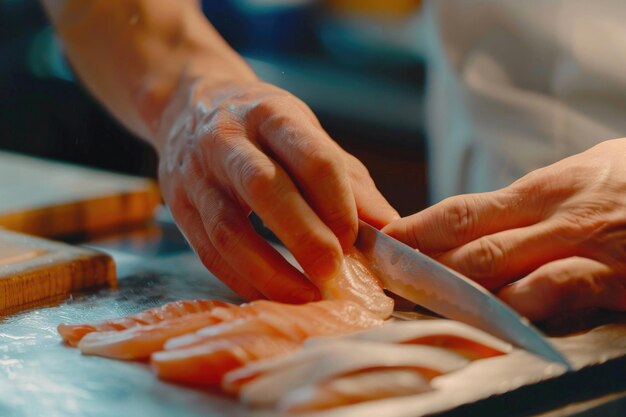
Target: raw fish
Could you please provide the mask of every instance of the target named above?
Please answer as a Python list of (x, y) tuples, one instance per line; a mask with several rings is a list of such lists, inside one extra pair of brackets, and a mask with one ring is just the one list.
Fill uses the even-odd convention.
[(211, 340), (206, 343), (187, 348), (162, 351), (154, 353), (151, 358), (152, 368), (160, 378), (173, 382), (219, 386), (224, 374), (252, 361), (284, 354), (297, 349), (300, 345), (286, 339), (262, 334), (237, 334)]
[[(372, 271), (366, 265), (367, 260), (355, 249), (346, 254), (343, 268), (339, 274), (324, 284), (323, 291), (326, 297), (335, 300), (336, 311), (329, 310), (324, 302), (295, 307), (267, 301), (258, 301), (233, 309), (234, 305), (216, 300), (183, 300), (170, 303), (129, 316), (91, 324), (60, 324), (57, 329), (66, 343), (72, 346), (77, 346), (82, 338), (89, 333), (122, 331), (139, 326), (148, 326), (194, 313), (214, 311), (217, 322), (230, 321), (240, 316), (263, 315), (266, 322), (287, 337), (294, 340), (303, 340), (312, 335), (329, 335), (341, 333), (341, 325), (347, 325), (345, 331), (360, 329), (379, 323), (356, 306), (345, 301), (352, 300), (381, 319), (385, 319), (392, 313), (393, 301), (385, 295)], [(165, 324), (157, 327), (150, 327), (142, 331), (129, 332), (119, 335), (108, 333), (99, 337), (92, 336), (89, 343), (84, 344), (83, 352), (119, 358), (136, 358), (146, 354), (159, 345), (158, 341), (167, 335)], [(296, 317), (313, 323), (303, 326)], [(366, 320), (355, 328), (351, 325), (361, 319)], [(107, 345), (110, 341), (112, 352), (107, 354)], [(290, 317), (289, 322), (277, 316)], [(132, 341), (133, 335), (137, 335), (137, 341)], [(317, 314), (311, 315), (312, 310), (317, 310)], [(129, 352), (122, 352), (128, 346)], [(139, 348), (143, 340), (145, 345)], [(327, 323), (324, 318), (331, 318)]]
[[(513, 350), (511, 345), (483, 331), (463, 323), (444, 319), (402, 321), (388, 322), (381, 326), (354, 333), (345, 337), (356, 340), (362, 340), (392, 343), (415, 344), (434, 346), (452, 350), (472, 360), (502, 355)], [(322, 343), (325, 339), (311, 339), (311, 343)]]
[(161, 350), (168, 339), (181, 335), (189, 333), (218, 322), (211, 315), (211, 311), (201, 313), (193, 313), (154, 324), (131, 327), (125, 330), (117, 331), (92, 332), (84, 336), (77, 346), (83, 354), (96, 355), (120, 359), (141, 359), (149, 357), (152, 353)]
[(429, 381), (420, 374), (416, 369), (380, 369), (368, 370), (358, 373), (344, 376), (322, 382), (316, 385), (302, 387), (291, 391), (279, 400), (278, 407), (281, 411), (289, 413), (297, 413), (315, 411), (367, 401), (377, 400), (385, 398), (413, 395), (422, 393), (432, 389)]
[(152, 308), (136, 314), (124, 317), (107, 320), (91, 324), (61, 324), (56, 328), (66, 343), (75, 347), (86, 334), (97, 331), (117, 331), (127, 329), (131, 327), (154, 324), (166, 320), (186, 315), (192, 313), (197, 313), (205, 311), (209, 311), (216, 307), (233, 307), (234, 305), (225, 302), (213, 300), (181, 300), (172, 302), (159, 307)]
[(313, 411), (371, 400), (420, 393), (431, 389), (430, 379), (461, 368), (474, 359), (498, 355), (511, 351), (511, 346), (483, 332), (457, 322), (442, 320), (382, 323), (392, 314), (393, 300), (387, 297), (364, 256), (355, 249), (346, 253), (344, 265), (338, 275), (319, 285), (325, 300), (302, 305), (291, 305), (261, 300), (239, 306), (215, 300), (182, 300), (126, 317), (92, 324), (59, 325), (58, 330), (68, 345), (77, 346), (84, 353), (123, 359), (143, 359), (150, 357), (153, 370), (160, 378), (177, 383), (198, 384), (236, 394), (245, 403), (252, 406), (270, 406), (292, 413)]
[(192, 313), (153, 324), (137, 325), (123, 330), (101, 331), (94, 331), (84, 336), (77, 346), (83, 353), (121, 359), (142, 359), (159, 350), (186, 347), (201, 344), (209, 340), (232, 334), (259, 333), (285, 338), (300, 343), (310, 336), (329, 336), (349, 333), (382, 324), (383, 321), (352, 302), (339, 300), (318, 302), (300, 306), (276, 303), (262, 300), (243, 305), (237, 308), (216, 306), (212, 310), (201, 313)]
[(335, 299), (350, 300), (362, 306), (379, 317), (385, 319), (389, 317), (393, 311), (394, 305), (394, 301), (384, 293), (382, 286), (375, 274), (369, 266), (369, 262), (366, 257), (354, 248), (345, 253), (343, 266), (339, 274), (332, 279), (320, 285), (320, 290), (324, 299)]
[[(393, 368), (407, 368), (416, 369), (427, 379), (459, 369), (467, 364), (468, 360), (453, 352), (435, 347), (410, 345), (400, 345), (361, 341), (351, 341), (347, 340), (325, 344), (308, 346), (286, 358), (278, 358), (260, 373), (259, 368), (263, 362), (255, 363), (231, 373), (224, 379), (223, 388), (228, 391), (239, 386), (240, 399), (246, 404), (257, 407), (274, 406), (288, 391), (301, 387), (314, 385), (326, 380), (370, 369)], [(241, 386), (236, 380), (243, 380), (247, 382)], [(254, 378), (250, 380), (250, 374), (256, 374)], [(285, 359), (285, 363), (281, 363), (281, 359)]]
[(261, 334), (279, 337), (284, 336), (274, 328), (258, 317), (244, 317), (206, 327), (200, 330), (169, 339), (164, 346), (164, 350), (169, 350), (193, 347), (221, 337), (242, 334)]
[[(314, 348), (309, 348), (305, 350), (299, 350), (290, 355), (262, 360), (252, 363), (243, 368), (234, 371), (227, 374), (222, 382), (222, 389), (226, 392), (233, 394), (238, 394), (243, 385), (263, 374), (273, 371), (301, 365), (305, 361), (314, 362), (325, 355), (332, 354), (335, 350), (333, 343), (324, 343), (322, 344), (316, 344)], [(331, 339), (336, 342), (341, 339)]]
[(295, 305), (283, 304), (264, 300), (260, 300), (234, 308), (222, 309), (216, 308), (211, 313), (216, 320), (231, 324), (227, 324), (209, 327), (170, 341), (164, 345), (166, 349), (176, 348), (195, 345), (227, 333), (251, 331), (257, 333), (260, 328), (267, 334), (279, 337), (284, 337), (295, 342), (301, 342), (310, 337), (317, 336), (328, 336), (341, 335), (372, 327), (381, 325), (383, 321), (358, 305), (350, 301), (338, 300), (319, 301), (302, 305)]

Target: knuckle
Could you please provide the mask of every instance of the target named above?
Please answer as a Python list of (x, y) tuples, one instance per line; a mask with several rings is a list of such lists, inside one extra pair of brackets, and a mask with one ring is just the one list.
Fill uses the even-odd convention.
[(276, 109), (271, 112), (267, 112), (261, 116), (255, 118), (259, 120), (258, 131), (260, 135), (291, 151), (291, 153), (298, 152), (307, 139), (306, 135), (303, 135), (300, 128), (301, 124), (297, 117), (292, 112), (284, 111), (281, 109)]
[(607, 290), (605, 276), (597, 276), (597, 271), (593, 268), (588, 268), (588, 264), (601, 265), (586, 258), (572, 257), (560, 261), (556, 261), (545, 265), (539, 269), (539, 273), (536, 272), (533, 281), (544, 299), (546, 310), (553, 314), (558, 312), (588, 307), (597, 306), (599, 300), (604, 297), (602, 293)]
[(231, 142), (231, 138), (241, 135), (242, 129), (243, 131), (241, 122), (227, 115), (216, 116), (205, 128), (201, 135), (198, 136), (202, 138), (201, 140), (206, 141), (212, 145), (224, 145), (228, 146)]
[(447, 230), (451, 230), (453, 234), (458, 234), (462, 238), (471, 234), (473, 228), (475, 227), (476, 221), (474, 212), (470, 206), (469, 202), (465, 199), (452, 197), (444, 201), (446, 208), (443, 213), (443, 224), (447, 226)]
[(303, 262), (308, 265), (312, 264), (317, 260), (331, 253), (339, 253), (339, 251), (334, 243), (329, 240), (320, 232), (314, 229), (309, 229), (303, 231), (292, 237), (292, 247), (298, 251)]
[(565, 196), (564, 191), (559, 189), (559, 178), (554, 176), (553, 172), (540, 169), (530, 173), (516, 181), (505, 189), (511, 200), (515, 201), (513, 208), (516, 206), (532, 206), (545, 217), (552, 214), (553, 204), (560, 201)]
[(259, 132), (264, 135), (279, 135), (282, 139), (294, 142), (298, 144), (301, 134), (298, 129), (294, 129), (295, 126), (301, 126), (303, 123), (312, 125), (321, 130), (319, 123), (312, 112), (305, 104), (295, 97), (287, 93), (274, 94), (262, 100), (256, 101), (249, 111), (248, 117), (254, 124), (258, 125)]
[(249, 195), (252, 201), (259, 202), (269, 199), (276, 193), (275, 189), (277, 186), (277, 172), (276, 167), (269, 163), (265, 163), (257, 161), (250, 161), (241, 165), (239, 176), (242, 189)]
[(347, 206), (341, 205), (337, 205), (337, 207), (330, 211), (326, 213), (325, 218), (325, 222), (330, 225), (333, 230), (338, 234), (347, 233), (351, 232), (355, 225), (357, 220), (355, 214), (351, 208)]
[(260, 117), (265, 118), (276, 113), (282, 113), (284, 109), (288, 109), (293, 106), (293, 98), (288, 93), (274, 92), (272, 94), (256, 102), (252, 107), (251, 112)]
[(552, 271), (547, 271), (546, 280), (550, 282), (552, 295), (552, 306), (566, 306), (570, 309), (574, 309), (578, 308), (587, 301), (592, 299), (597, 289), (593, 281), (589, 279), (585, 279), (572, 271), (565, 269), (552, 268)]
[(334, 178), (340, 175), (342, 171), (342, 165), (334, 152), (330, 152), (325, 146), (318, 142), (308, 141), (303, 152), (304, 157), (310, 172), (318, 178), (323, 180), (330, 178)]
[(555, 236), (569, 245), (578, 245), (588, 241), (595, 241), (599, 231), (603, 230), (609, 223), (604, 217), (602, 212), (604, 208), (594, 203), (581, 205), (575, 207), (567, 208), (558, 216), (559, 220), (556, 224)]
[(309, 229), (295, 235), (293, 241), (294, 246), (302, 249), (306, 251), (315, 251), (316, 249), (322, 252), (320, 245), (320, 235), (315, 230)]
[(477, 247), (469, 256), (465, 258), (465, 266), (469, 275), (475, 278), (492, 278), (497, 274), (506, 268), (507, 255), (502, 245), (490, 238), (483, 238), (477, 241)]
[(536, 170), (527, 174), (513, 182), (509, 187), (521, 194), (531, 194), (541, 190), (541, 177), (541, 170)]
[(329, 213), (325, 217), (325, 222), (340, 240), (341, 242), (346, 243), (353, 244), (357, 236), (358, 230), (356, 213), (348, 207), (341, 207)]

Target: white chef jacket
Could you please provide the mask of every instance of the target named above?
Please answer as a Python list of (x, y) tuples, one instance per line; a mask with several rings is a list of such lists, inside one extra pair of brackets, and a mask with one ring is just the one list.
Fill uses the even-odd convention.
[(429, 69), (428, 78), (428, 118), (431, 201), (435, 202), (454, 194), (486, 191), (502, 187), (533, 170), (584, 150), (601, 141), (626, 135), (626, 0), (437, 0), (425, 5)]

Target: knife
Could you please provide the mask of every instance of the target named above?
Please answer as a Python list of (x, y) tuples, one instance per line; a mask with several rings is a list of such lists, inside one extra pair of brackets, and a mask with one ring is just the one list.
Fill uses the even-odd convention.
[(548, 341), (527, 319), (520, 316), (486, 289), (475, 282), (414, 249), (379, 231), (365, 222), (360, 221), (358, 237), (355, 246), (368, 258), (386, 289), (442, 316), (469, 324), (551, 361), (565, 366), (567, 370), (572, 370), (572, 366), (564, 356), (551, 345)]

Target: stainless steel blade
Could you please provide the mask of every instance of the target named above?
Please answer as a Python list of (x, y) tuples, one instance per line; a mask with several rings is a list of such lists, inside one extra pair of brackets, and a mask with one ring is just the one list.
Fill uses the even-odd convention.
[(529, 321), (519, 315), (484, 288), (468, 278), (448, 268), (442, 264), (381, 232), (361, 220), (356, 246), (370, 261), (379, 274), (385, 288), (394, 293), (445, 317), (467, 323), (549, 360), (564, 365), (568, 370), (573, 368), (563, 355), (555, 349)]

